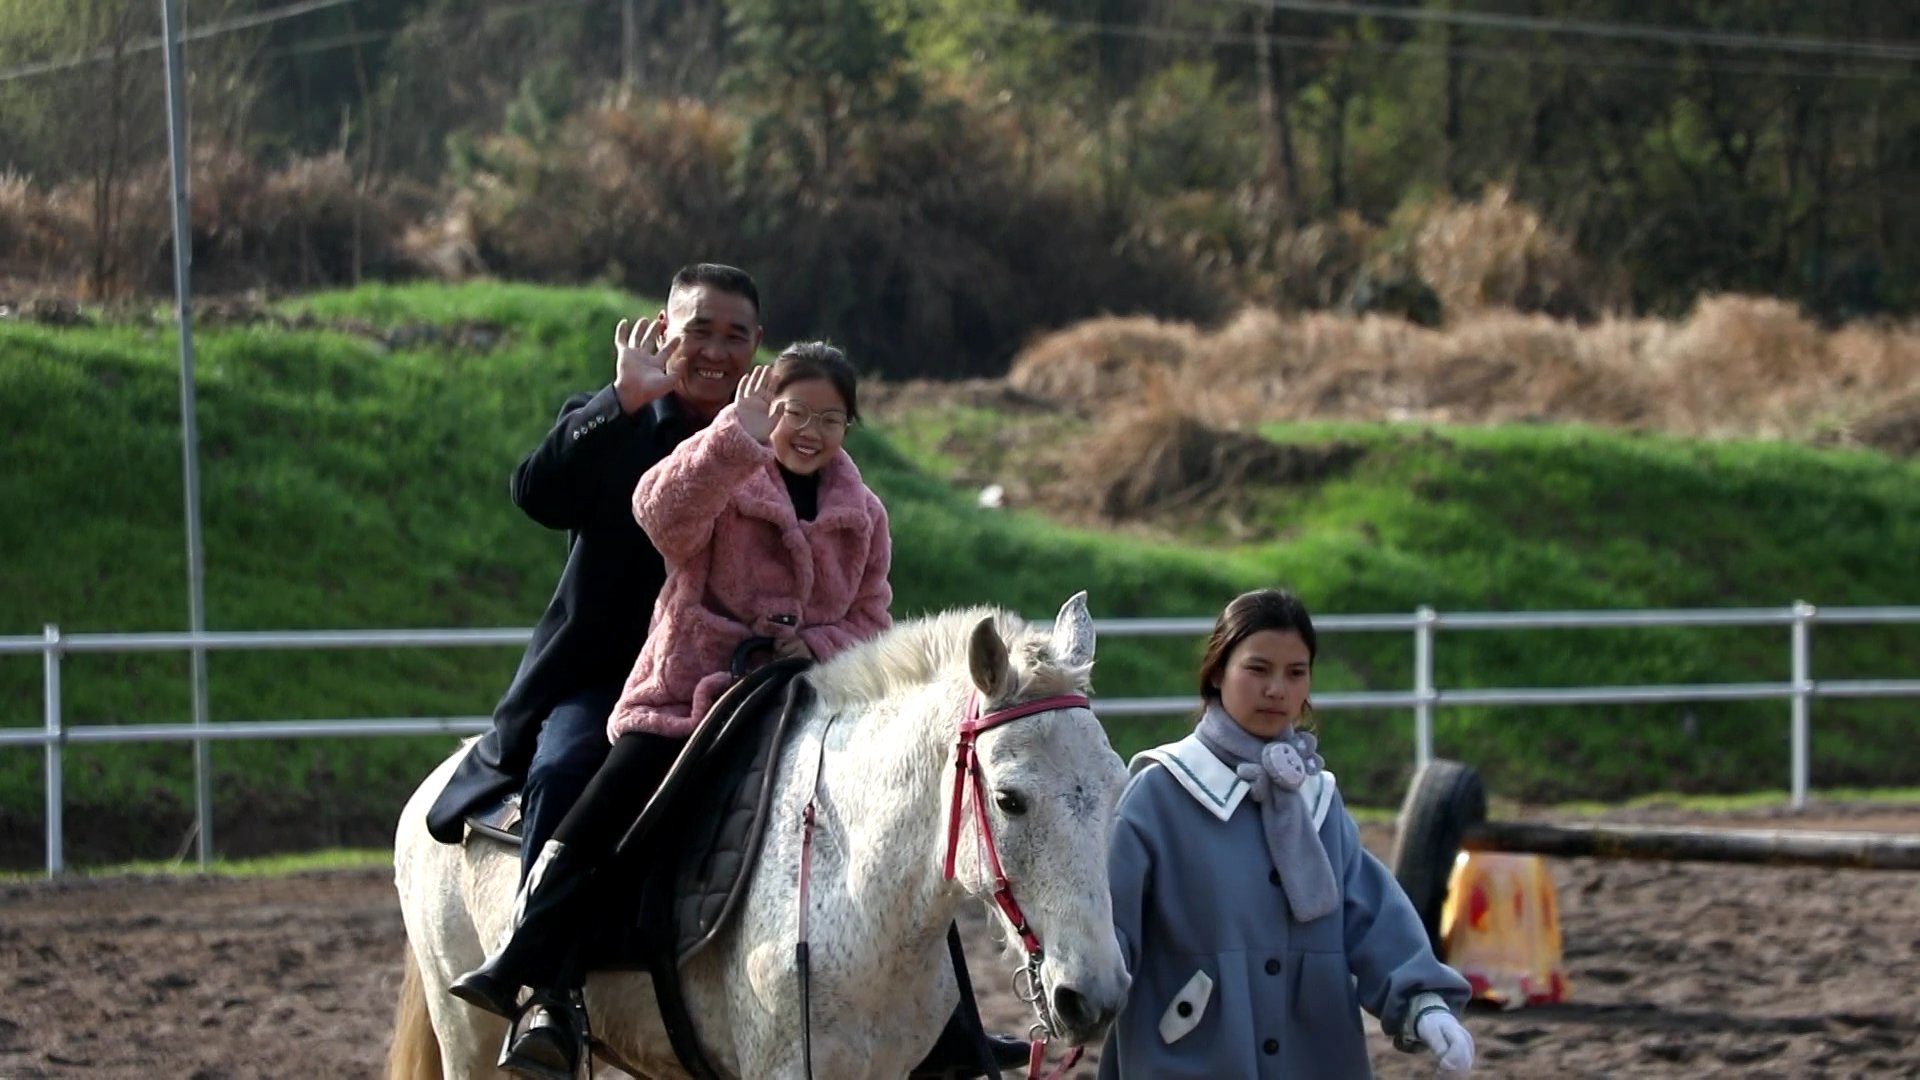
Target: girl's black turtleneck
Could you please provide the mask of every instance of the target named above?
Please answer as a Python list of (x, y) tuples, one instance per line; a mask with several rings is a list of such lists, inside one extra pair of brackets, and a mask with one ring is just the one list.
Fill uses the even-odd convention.
[(794, 507), (797, 518), (802, 521), (813, 521), (817, 515), (819, 478), (817, 473), (805, 475), (794, 473), (781, 464), (779, 469), (787, 491)]

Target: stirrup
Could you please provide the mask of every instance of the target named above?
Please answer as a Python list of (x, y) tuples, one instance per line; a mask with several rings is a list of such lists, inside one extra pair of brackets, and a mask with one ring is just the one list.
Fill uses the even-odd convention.
[(536, 991), (528, 1000), (521, 1014), (510, 1026), (496, 1067), (516, 1075), (536, 1080), (575, 1080), (587, 1052), (587, 1032), (584, 1002), (577, 991), (562, 995), (547, 991)]

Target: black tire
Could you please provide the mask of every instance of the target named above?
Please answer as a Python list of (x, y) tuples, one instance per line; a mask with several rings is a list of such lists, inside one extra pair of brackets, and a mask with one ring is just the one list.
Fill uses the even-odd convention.
[(1486, 790), (1476, 771), (1466, 764), (1435, 758), (1415, 774), (1399, 814), (1397, 836), (1391, 864), (1392, 873), (1414, 905), (1436, 954), (1445, 958), (1440, 935), (1441, 912), (1447, 897), (1449, 878), (1466, 828), (1486, 820)]

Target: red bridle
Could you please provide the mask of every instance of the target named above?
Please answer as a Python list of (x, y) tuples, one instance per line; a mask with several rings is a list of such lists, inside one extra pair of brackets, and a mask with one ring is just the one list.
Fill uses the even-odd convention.
[[(979, 714), (979, 695), (970, 693), (965, 714), (959, 726), (955, 757), (955, 773), (949, 810), (944, 876), (953, 880), (966, 793), (971, 788), (976, 830), (995, 884), (992, 898), (1020, 938), (1027, 955), (1026, 967), (1015, 976), (1026, 976), (1026, 988), (1015, 991), (1035, 1008), (1039, 1018), (1031, 1041), (1029, 1079), (1039, 1077), (1047, 1041), (1052, 1034), (1039, 976), (1044, 952), (1012, 892), (1012, 886), (1003, 869), (986, 812), (986, 790), (976, 748), (978, 734), (1037, 713), (1070, 708), (1090, 708), (1090, 700), (1082, 694), (1057, 695), (1011, 705), (984, 715)], [(1058, 1078), (1080, 1058), (1084, 1049), (1075, 1046), (1068, 1056), (1049, 1076)]]
[[(1069, 708), (1090, 708), (1090, 700), (1082, 694), (1057, 695), (1021, 703), (980, 716), (978, 693), (971, 693), (959, 729), (944, 865), (945, 879), (953, 880), (963, 805), (969, 785), (973, 790), (974, 819), (994, 880), (993, 900), (1019, 935), (1027, 956), (1025, 967), (1015, 975), (1016, 993), (1034, 1007), (1039, 1018), (1030, 1033), (1029, 1080), (1040, 1080), (1046, 1045), (1053, 1033), (1044, 1007), (1040, 970), (1044, 957), (1039, 940), (1027, 922), (1002, 867), (985, 810), (985, 786), (975, 747), (978, 734), (1018, 719), (1043, 712)], [(801, 998), (803, 1059), (808, 1077), (812, 1077), (810, 1044), (808, 895), (811, 843), (815, 820), (815, 803), (811, 797), (803, 809), (798, 898), (799, 902), (797, 961)], [(1076, 1046), (1046, 1079), (1057, 1080), (1083, 1056), (1083, 1048)], [(815, 762), (815, 786), (819, 780), (820, 761)], [(824, 759), (825, 739), (823, 732), (820, 751)]]

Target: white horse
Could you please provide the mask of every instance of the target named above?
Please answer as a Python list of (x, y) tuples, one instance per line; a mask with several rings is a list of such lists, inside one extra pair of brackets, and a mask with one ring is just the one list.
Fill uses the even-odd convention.
[[(959, 1000), (944, 940), (961, 902), (995, 894), (992, 851), (1041, 951), (1019, 958), (1039, 963), (1034, 1005), (1056, 1037), (1080, 1046), (1099, 1040), (1121, 1007), (1129, 981), (1112, 925), (1105, 853), (1125, 770), (1086, 701), (1095, 641), (1083, 593), (1066, 602), (1050, 630), (1002, 611), (975, 608), (910, 621), (811, 670), (814, 702), (794, 723), (780, 762), (764, 846), (732, 925), (682, 967), (685, 998), (710, 1063), (732, 1077), (806, 1077), (795, 955), (803, 807), (816, 800), (809, 893), (812, 1076), (897, 1079), (925, 1056)], [(458, 753), (424, 781), (403, 812), (396, 838), (396, 879), (410, 946), (389, 1065), (389, 1077), (492, 1077), (505, 1022), (447, 995), (452, 979), (478, 965), (509, 919), (518, 871), (516, 854), (497, 844), (442, 845), (427, 835), (424, 816), (458, 760)], [(649, 976), (616, 971), (589, 977), (586, 998), (592, 1030), (625, 1066), (658, 1077), (687, 1076), (669, 1046)], [(962, 837), (952, 880), (944, 872), (959, 731), (976, 703), (986, 717), (975, 749), (984, 808), (991, 839)], [(1023, 936), (1002, 908), (990, 903), (1016, 956)], [(1044, 709), (1006, 723), (1024, 702)]]

